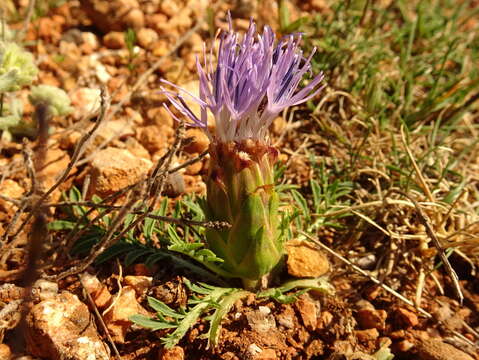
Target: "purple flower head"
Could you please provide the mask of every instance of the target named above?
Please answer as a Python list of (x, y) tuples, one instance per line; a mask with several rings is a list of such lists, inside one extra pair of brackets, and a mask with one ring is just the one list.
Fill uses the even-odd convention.
[[(248, 31), (242, 38), (232, 30), (231, 16), (229, 18), (229, 30), (221, 35), (217, 56), (217, 64), (214, 68), (212, 61), (212, 54), (208, 57), (204, 51), (204, 65), (197, 58), (197, 69), (200, 83), (199, 98), (179, 87), (164, 80), (162, 81), (176, 88), (180, 94), (164, 91), (169, 100), (177, 110), (192, 121), (189, 125), (203, 128), (207, 133), (207, 112), (209, 111), (214, 115), (216, 123), (216, 132), (214, 138), (220, 142), (237, 141), (248, 139), (261, 140), (267, 138), (267, 129), (275, 117), (285, 108), (302, 103), (314, 96), (321, 90), (322, 74), (318, 75), (305, 87), (297, 92), (299, 84), (306, 73), (311, 73), (311, 55), (306, 59), (299, 48), (301, 34), (290, 34), (278, 42), (270, 26), (265, 26), (262, 34), (257, 34), (255, 22), (251, 21)], [(200, 104), (201, 114), (194, 114), (183, 99), (185, 94)]]

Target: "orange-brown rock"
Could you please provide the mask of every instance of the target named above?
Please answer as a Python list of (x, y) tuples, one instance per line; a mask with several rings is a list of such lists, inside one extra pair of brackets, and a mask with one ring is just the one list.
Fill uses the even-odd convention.
[[(43, 163), (40, 169), (37, 170), (38, 178), (41, 182), (41, 186), (46, 190), (50, 189), (56, 182), (58, 177), (65, 171), (70, 162), (70, 157), (68, 153), (59, 148), (55, 147), (49, 147), (46, 153), (46, 157), (43, 159)], [(58, 187), (55, 192), (51, 195), (52, 201), (57, 201), (61, 195), (62, 187), (61, 185), (59, 189)]]
[(12, 353), (9, 346), (5, 344), (0, 344), (0, 359), (5, 360), (10, 360), (12, 356)]
[(420, 341), (417, 347), (419, 358), (422, 360), (472, 360), (474, 358), (459, 349), (438, 339), (428, 339)]
[(209, 141), (208, 137), (203, 130), (197, 128), (193, 128), (186, 131), (186, 138), (191, 138), (191, 142), (183, 148), (186, 152), (191, 154), (196, 153), (201, 153), (208, 149), (210, 141)]
[(149, 154), (154, 154), (167, 148), (168, 144), (167, 141), (169, 133), (172, 129), (165, 126), (159, 127), (155, 125), (148, 125), (148, 126), (137, 129), (138, 136), (139, 142), (151, 153)]
[(112, 31), (108, 33), (103, 37), (103, 42), (106, 47), (110, 49), (120, 49), (125, 47), (126, 45), (124, 34), (123, 32), (116, 31)]
[(158, 358), (160, 360), (184, 360), (184, 351), (182, 347), (178, 346), (174, 346), (173, 348), (169, 349), (164, 348), (160, 350)]
[(152, 162), (146, 159), (136, 157), (127, 150), (109, 147), (96, 153), (91, 163), (91, 167), (90, 171), (91, 177), (91, 182), (89, 191), (89, 195), (96, 194), (104, 196), (120, 190), (139, 181), (146, 176), (152, 166)]
[(148, 276), (137, 276), (129, 275), (124, 277), (124, 284), (133, 288), (135, 291), (137, 297), (141, 297), (145, 295), (149, 288), (152, 286), (153, 278)]
[(138, 44), (138, 45), (145, 49), (150, 49), (155, 42), (158, 41), (158, 35), (156, 31), (152, 29), (147, 28), (143, 28), (139, 30), (138, 29), (137, 35), (136, 33)]
[(118, 298), (115, 298), (113, 307), (103, 316), (106, 325), (114, 341), (120, 343), (124, 343), (125, 336), (132, 323), (128, 318), (133, 315), (140, 314), (147, 316), (151, 316), (138, 302), (136, 298), (136, 293), (133, 287), (129, 286), (126, 286), (121, 289), (121, 293)]
[[(0, 190), (0, 194), (6, 197), (17, 200), (20, 199), (24, 192), (24, 189), (15, 181), (10, 179), (6, 179), (1, 183)], [(14, 210), (16, 207), (14, 204), (6, 200), (0, 199), (0, 210), (6, 212), (10, 209)]]
[(385, 327), (385, 323), (387, 316), (387, 312), (384, 310), (377, 310), (373, 308), (365, 308), (357, 310), (356, 319), (361, 328), (364, 329), (376, 328), (382, 331)]
[(100, 339), (98, 333), (91, 319), (91, 315), (87, 306), (80, 301), (77, 296), (67, 292), (63, 292), (50, 299), (42, 301), (32, 307), (26, 318), (26, 341), (27, 351), (32, 355), (53, 360), (67, 359), (72, 360), (83, 360), (92, 358), (99, 360), (110, 360), (108, 347)]
[(303, 295), (298, 298), (294, 305), (300, 314), (303, 323), (308, 330), (313, 331), (316, 329), (317, 324), (318, 320), (317, 313), (317, 309), (316, 305), (309, 296)]
[(294, 240), (286, 243), (287, 257), (287, 266), (289, 274), (295, 277), (318, 277), (325, 274), (329, 271), (329, 262), (326, 256), (317, 249), (310, 242)]
[(80, 278), (81, 283), (82, 285), (91, 297), (96, 306), (100, 309), (104, 309), (110, 304), (112, 300), (112, 296), (107, 287), (103, 284), (101, 284), (97, 277), (88, 273), (83, 273)]

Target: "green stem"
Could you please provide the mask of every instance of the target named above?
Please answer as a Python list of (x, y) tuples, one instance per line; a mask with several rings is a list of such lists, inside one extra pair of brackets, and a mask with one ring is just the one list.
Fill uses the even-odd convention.
[(261, 279), (252, 280), (250, 279), (243, 278), (242, 281), (244, 288), (247, 290), (254, 292), (258, 289), (261, 282)]

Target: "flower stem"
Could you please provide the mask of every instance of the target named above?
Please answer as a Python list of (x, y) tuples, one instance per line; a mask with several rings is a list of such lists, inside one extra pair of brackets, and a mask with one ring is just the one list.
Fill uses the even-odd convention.
[(247, 290), (254, 292), (258, 289), (261, 283), (261, 279), (252, 280), (250, 279), (243, 278), (242, 280), (244, 288)]

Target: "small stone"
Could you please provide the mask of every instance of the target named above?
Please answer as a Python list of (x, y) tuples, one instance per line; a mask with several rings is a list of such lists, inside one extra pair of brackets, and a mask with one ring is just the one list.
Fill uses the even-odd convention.
[(168, 42), (166, 40), (160, 39), (162, 40), (158, 40), (152, 47), (152, 54), (157, 57), (162, 57), (168, 55), (169, 51), (170, 51), (169, 48)]
[(152, 108), (147, 111), (147, 117), (148, 121), (152, 124), (154, 124), (160, 127), (164, 125), (165, 126), (169, 126), (167, 127), (173, 128), (174, 122), (173, 118), (169, 112), (162, 106), (158, 107)]
[(42, 301), (32, 307), (26, 318), (26, 343), (27, 351), (32, 355), (53, 360), (67, 359), (72, 360), (83, 360), (92, 358), (98, 360), (106, 360), (110, 359), (108, 348), (100, 339), (87, 306), (80, 301), (77, 296), (67, 292), (63, 292), (53, 298)]
[[(200, 160), (188, 166), (185, 170), (185, 174), (190, 175), (196, 175), (201, 172), (201, 171), (203, 167), (203, 162)], [(192, 154), (192, 158), (193, 158), (199, 155), (200, 154)]]
[(157, 13), (153, 13), (155, 14), (150, 14), (146, 16), (146, 26), (150, 28), (152, 28), (160, 33), (163, 33), (164, 27), (168, 20), (168, 18), (165, 14)]
[(110, 49), (119, 49), (124, 48), (126, 44), (125, 43), (124, 32), (112, 31), (108, 33), (103, 37), (103, 42), (106, 47)]
[(184, 360), (184, 349), (178, 346), (174, 346), (173, 348), (169, 349), (164, 348), (160, 351), (158, 359), (161, 360)]
[(140, 158), (144, 158), (150, 160), (150, 155), (147, 149), (140, 144), (136, 138), (132, 137), (128, 137), (125, 142), (126, 148), (126, 149), (134, 155)]
[(90, 170), (91, 180), (89, 195), (96, 194), (104, 196), (120, 190), (128, 186), (136, 183), (146, 176), (152, 166), (152, 162), (146, 159), (136, 157), (127, 150), (111, 147), (98, 151), (92, 161)]
[(124, 78), (120, 76), (116, 76), (118, 77), (113, 77), (108, 80), (107, 84), (108, 90), (111, 95), (111, 101), (114, 102), (119, 102), (125, 97), (129, 90)]
[(126, 334), (132, 324), (132, 323), (128, 318), (133, 315), (140, 314), (147, 316), (151, 315), (140, 305), (136, 299), (136, 291), (130, 286), (126, 286), (122, 288), (121, 293), (118, 298), (115, 298), (113, 307), (105, 314), (103, 318), (108, 329), (114, 341), (120, 343), (124, 343)]
[(325, 329), (331, 325), (333, 320), (334, 320), (334, 316), (331, 312), (327, 311), (323, 311), (320, 315), (316, 326), (317, 329)]
[(169, 197), (176, 197), (180, 195), (185, 193), (186, 191), (185, 177), (180, 173), (182, 172), (175, 172), (168, 175), (166, 182), (164, 191), (164, 195), (165, 195)]
[(192, 154), (195, 153), (201, 153), (207, 150), (209, 146), (209, 140), (207, 136), (203, 130), (194, 128), (186, 130), (186, 138), (192, 138), (192, 141), (188, 145), (184, 147), (185, 152)]
[(168, 21), (168, 25), (172, 27), (172, 28), (176, 28), (180, 30), (184, 30), (189, 29), (193, 26), (193, 20), (191, 17), (191, 9), (185, 7), (179, 11), (179, 13), (174, 16)]
[(397, 342), (397, 349), (402, 352), (407, 352), (411, 350), (414, 346), (414, 345), (411, 341), (407, 340), (404, 340)]
[(158, 35), (155, 30), (147, 28), (141, 28), (137, 33), (137, 39), (138, 43), (141, 47), (145, 49), (149, 49), (157, 40), (158, 42)]
[(202, 53), (203, 51), (204, 41), (202, 37), (197, 33), (193, 33), (186, 42), (189, 46), (190, 47), (189, 51), (195, 53)]
[(376, 328), (382, 331), (385, 327), (385, 323), (387, 316), (387, 312), (384, 310), (380, 310), (365, 308), (357, 310), (356, 319), (361, 328), (365, 329)]
[(270, 313), (271, 315), (271, 309), (269, 307), (265, 306), (259, 306), (258, 309), (259, 313), (265, 316), (269, 315)]
[(138, 29), (144, 27), (144, 15), (137, 0), (82, 0), (82, 8), (88, 15), (90, 19), (102, 32), (115, 31), (123, 31), (129, 28)]
[(375, 254), (368, 254), (366, 255), (361, 257), (357, 259), (355, 264), (360, 268), (366, 270), (370, 270), (374, 269), (375, 265), (376, 265), (377, 259)]
[(162, 0), (160, 4), (159, 11), (168, 16), (168, 17), (172, 17), (176, 15), (180, 10), (179, 5), (178, 7), (178, 2), (174, 0)]
[(104, 309), (108, 307), (111, 304), (112, 300), (112, 296), (110, 292), (107, 287), (103, 285), (99, 290), (99, 291), (94, 294), (93, 300), (96, 306), (100, 309)]
[(257, 344), (253, 343), (248, 346), (248, 354), (252, 357), (256, 356), (257, 354), (261, 353), (262, 350)]
[(364, 343), (372, 342), (376, 340), (379, 336), (379, 331), (375, 328), (370, 328), (372, 329), (361, 330), (357, 330), (356, 329), (355, 334), (359, 342)]
[(111, 78), (111, 76), (107, 69), (102, 63), (97, 60), (95, 60), (90, 62), (90, 68), (93, 68), (96, 77), (102, 84), (106, 84)]
[(143, 117), (140, 112), (130, 107), (126, 107), (125, 110), (126, 115), (129, 120), (135, 125), (139, 126), (143, 125), (144, 121)]
[(87, 273), (83, 273), (80, 278), (82, 285), (91, 297), (96, 306), (100, 309), (104, 309), (110, 304), (112, 300), (112, 296), (107, 287), (103, 284), (101, 284), (97, 277), (93, 275)]
[(124, 17), (123, 20), (127, 28), (140, 29), (144, 27), (145, 22), (145, 18), (144, 14), (141, 9), (138, 8), (130, 10)]
[(319, 356), (324, 354), (324, 345), (322, 341), (318, 339), (315, 339), (310, 342), (307, 346), (306, 350), (306, 354), (307, 358), (316, 358)]
[(0, 359), (5, 360), (10, 360), (12, 355), (12, 353), (8, 345), (4, 344), (0, 344)]
[[(51, 188), (55, 184), (57, 177), (61, 175), (70, 163), (70, 157), (67, 152), (59, 148), (50, 147), (47, 151), (45, 159), (42, 159), (45, 165), (41, 169), (37, 174), (39, 178), (43, 180), (43, 186), (45, 190)], [(56, 201), (60, 198), (61, 194), (61, 189), (56, 189), (51, 197), (52, 201)]]
[(73, 117), (78, 120), (84, 118), (88, 116), (94, 116), (99, 112), (101, 103), (100, 98), (100, 90), (91, 88), (80, 88), (70, 93), (70, 98), (73, 106), (75, 110), (73, 114)]
[(99, 48), (99, 42), (97, 37), (94, 33), (90, 32), (83, 32), (81, 33), (82, 45), (81, 43), (80, 48), (84, 54), (90, 54), (92, 53)]
[(474, 360), (471, 356), (462, 351), (455, 347), (440, 340), (434, 339), (421, 340), (417, 346), (418, 353), (421, 360)]
[(254, 360), (276, 360), (277, 358), (277, 356), (275, 350), (270, 348), (265, 348), (267, 349), (264, 349), (253, 357)]
[(316, 329), (317, 323), (317, 310), (316, 305), (308, 296), (302, 295), (298, 299), (295, 303), (295, 305), (300, 314), (303, 323), (308, 330), (313, 331)]
[(380, 295), (382, 291), (382, 287), (377, 285), (373, 285), (365, 290), (365, 295), (368, 300), (374, 300)]
[[(0, 190), (0, 194), (7, 197), (18, 200), (23, 194), (25, 190), (16, 182), (10, 179), (5, 179), (1, 184)], [(0, 198), (0, 210), (7, 212), (7, 210), (11, 209), (14, 211), (18, 208), (8, 201), (4, 200)]]
[(193, 193), (205, 195), (206, 193), (206, 185), (202, 180), (200, 175), (193, 176), (184, 174), (183, 178), (184, 184), (184, 188), (183, 188), (185, 193)]
[(271, 313), (266, 315), (257, 310), (255, 311), (250, 311), (246, 313), (246, 317), (249, 325), (253, 331), (260, 333), (266, 333), (275, 328), (276, 326), (276, 322), (274, 317)]
[(70, 42), (60, 41), (60, 53), (63, 57), (62, 61), (58, 64), (62, 67), (61, 68), (72, 74), (76, 74), (79, 69), (79, 64), (81, 56), (79, 47), (75, 44)]
[(306, 241), (292, 240), (286, 244), (287, 256), (287, 263), (288, 273), (293, 276), (301, 278), (304, 277), (318, 277), (325, 274), (329, 271), (329, 262), (325, 255), (323, 254), (310, 243)]
[(147, 125), (149, 126), (142, 127), (137, 130), (139, 142), (151, 153), (149, 154), (154, 154), (165, 149), (168, 145), (167, 140), (167, 135), (166, 127), (159, 127), (155, 125)]
[(135, 133), (132, 123), (127, 119), (118, 119), (120, 120), (106, 121), (101, 124), (97, 130), (97, 135), (96, 142), (101, 143), (104, 141), (115, 139), (123, 139), (130, 136), (133, 136)]
[(287, 124), (287, 123), (282, 116), (279, 116), (272, 122), (271, 127), (272, 132), (276, 135), (279, 136), (286, 130)]
[(403, 324), (407, 327), (414, 327), (418, 325), (419, 321), (417, 315), (412, 311), (408, 310), (404, 308), (398, 308), (395, 313), (396, 319), (399, 322)]
[(129, 275), (124, 277), (124, 284), (128, 286), (131, 286), (135, 291), (137, 297), (141, 297), (145, 295), (148, 290), (152, 285), (153, 278), (152, 277), (144, 276), (135, 276)]
[(42, 17), (38, 19), (37, 25), (38, 29), (37, 28), (39, 38), (50, 39), (53, 44), (60, 40), (62, 32), (62, 23), (64, 23), (64, 18), (56, 16), (55, 17)]
[(284, 311), (277, 315), (276, 317), (278, 321), (279, 325), (281, 325), (285, 327), (285, 328), (292, 329), (294, 328), (294, 321), (295, 315), (294, 311), (291, 306), (289, 306), (285, 305)]
[(54, 298), (58, 293), (58, 283), (49, 281), (43, 279), (39, 279), (34, 283), (32, 287), (32, 291), (34, 299), (38, 302)]
[(68, 150), (73, 149), (76, 145), (78, 141), (82, 136), (82, 135), (79, 131), (73, 130), (64, 134), (60, 137), (59, 142), (60, 148), (64, 150)]

